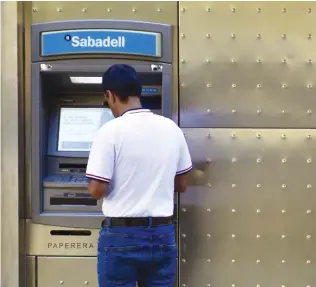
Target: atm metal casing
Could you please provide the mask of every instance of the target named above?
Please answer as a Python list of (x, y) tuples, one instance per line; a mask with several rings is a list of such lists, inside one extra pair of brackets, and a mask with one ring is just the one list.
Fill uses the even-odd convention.
[[(32, 115), (31, 170), (32, 210), (32, 222), (37, 223), (58, 226), (89, 228), (98, 228), (103, 218), (101, 211), (101, 202), (94, 204), (61, 204), (52, 205), (51, 202), (57, 202), (57, 198), (63, 202), (89, 202), (94, 201), (87, 196), (87, 181), (79, 181), (59, 180), (73, 175), (84, 176), (89, 152), (66, 152), (57, 151), (58, 128), (59, 112), (61, 106), (74, 107), (100, 107), (103, 100), (101, 85), (78, 85), (70, 83), (69, 76), (102, 76), (103, 72), (113, 64), (124, 63), (133, 66), (137, 72), (144, 77), (143, 87), (152, 80), (156, 81), (161, 77), (160, 85), (154, 85), (161, 96), (160, 112), (163, 116), (171, 118), (172, 114), (171, 104), (172, 84), (172, 30), (170, 25), (131, 21), (88, 20), (90, 21), (73, 21), (46, 23), (32, 25), (32, 62), (31, 67)], [(157, 58), (131, 55), (116, 55), (100, 53), (94, 54), (68, 54), (56, 57), (45, 57), (41, 55), (41, 32), (67, 30), (73, 31), (77, 29), (124, 29), (157, 32), (162, 34), (161, 49), (161, 57)], [(144, 102), (150, 102), (153, 95), (144, 93), (142, 98)], [(60, 167), (66, 167), (62, 171)]]

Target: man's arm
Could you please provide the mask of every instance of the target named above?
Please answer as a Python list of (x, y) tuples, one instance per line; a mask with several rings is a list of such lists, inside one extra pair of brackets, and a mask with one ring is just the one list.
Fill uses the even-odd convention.
[(115, 157), (114, 140), (114, 136), (111, 131), (111, 130), (104, 126), (98, 132), (92, 146), (89, 156), (88, 164), (87, 165), (86, 176), (89, 180), (88, 186), (88, 190), (90, 194), (93, 198), (98, 200), (103, 198), (107, 196), (109, 191), (109, 183), (111, 179), (113, 174)]
[(180, 155), (178, 163), (178, 167), (174, 182), (175, 188), (175, 192), (177, 192), (182, 193), (186, 191), (187, 187), (187, 177), (188, 173), (192, 170), (192, 163), (191, 158), (187, 144), (184, 136), (181, 130), (180, 141)]
[(109, 183), (107, 182), (97, 180), (93, 179), (89, 179), (88, 188), (88, 190), (90, 194), (93, 198), (97, 200), (102, 199), (102, 198), (107, 196), (108, 195)]

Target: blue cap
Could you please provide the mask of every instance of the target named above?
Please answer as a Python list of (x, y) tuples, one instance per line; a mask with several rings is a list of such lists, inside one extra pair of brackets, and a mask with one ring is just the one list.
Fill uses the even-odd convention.
[(103, 74), (102, 85), (104, 92), (108, 90), (116, 94), (122, 100), (126, 100), (130, 96), (135, 96), (140, 97), (142, 89), (141, 82), (134, 68), (128, 65), (124, 64), (116, 64), (112, 66)]

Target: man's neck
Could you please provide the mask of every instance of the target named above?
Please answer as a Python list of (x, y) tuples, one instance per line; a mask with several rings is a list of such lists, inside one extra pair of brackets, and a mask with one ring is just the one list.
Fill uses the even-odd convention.
[(124, 105), (123, 104), (120, 111), (120, 115), (124, 114), (125, 113), (130, 110), (136, 109), (140, 109), (142, 108), (141, 104), (139, 100), (135, 101), (132, 101)]

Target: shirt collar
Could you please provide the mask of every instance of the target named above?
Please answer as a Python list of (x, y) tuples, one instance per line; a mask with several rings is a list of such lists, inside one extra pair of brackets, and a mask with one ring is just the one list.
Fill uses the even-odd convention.
[(146, 113), (150, 113), (152, 112), (148, 109), (140, 108), (133, 108), (135, 109), (130, 109), (124, 112), (121, 116), (128, 114), (133, 114)]

